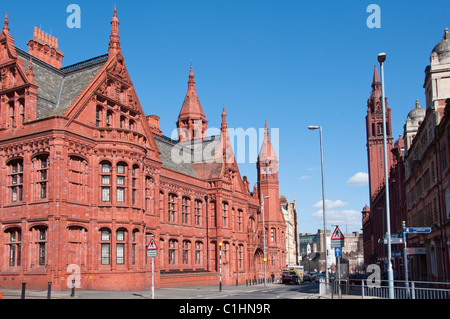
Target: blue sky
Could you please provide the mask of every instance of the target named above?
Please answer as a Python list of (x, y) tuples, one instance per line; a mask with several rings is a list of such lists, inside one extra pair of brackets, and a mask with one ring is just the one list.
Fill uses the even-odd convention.
[[(344, 232), (361, 231), (361, 209), (370, 202), (367, 182), (358, 186), (351, 183), (368, 172), (365, 129), (365, 118), (373, 72), (378, 53), (387, 52), (387, 60), (385, 64), (386, 94), (391, 108), (394, 137), (402, 135), (406, 117), (417, 99), (425, 106), (423, 85), (425, 69), (432, 49), (441, 40), (445, 27), (450, 27), (450, 1), (444, 1), (283, 1), (245, 0), (210, 1), (126, 1), (122, 0), (82, 1), (30, 1), (4, 3), (0, 15), (8, 11), (10, 29), (17, 46), (25, 50), (35, 25), (58, 38), (60, 48), (64, 54), (63, 67), (107, 53), (113, 7), (117, 3), (122, 49), (128, 69), (145, 112), (161, 116), (161, 127), (165, 135), (171, 135), (186, 93), (190, 61), (194, 64), (198, 94), (211, 127), (220, 127), (222, 105), (226, 106), (229, 128), (263, 128), (266, 117), (270, 128), (279, 128), (280, 190), (290, 201), (296, 197), (300, 231), (314, 233), (322, 226), (319, 132), (307, 130), (308, 125), (322, 125), (324, 136), (325, 194), (328, 205), (327, 212), (328, 228), (337, 223)], [(70, 14), (65, 11), (71, 2), (81, 7), (81, 28), (68, 29), (66, 21)], [(381, 28), (369, 29), (366, 22), (370, 14), (366, 10), (371, 3), (380, 5)], [(256, 167), (254, 163), (240, 164), (241, 175), (247, 175), (252, 186), (256, 181)]]

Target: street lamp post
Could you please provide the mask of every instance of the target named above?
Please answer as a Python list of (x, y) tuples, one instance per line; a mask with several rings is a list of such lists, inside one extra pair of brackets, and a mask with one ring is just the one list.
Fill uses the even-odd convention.
[(324, 237), (324, 242), (325, 264), (325, 273), (326, 283), (329, 283), (328, 264), (328, 258), (326, 230), (326, 223), (325, 198), (324, 177), (324, 172), (323, 147), (322, 126), (308, 126), (309, 130), (315, 130), (319, 129), (320, 135), (321, 160), (322, 190), (323, 213), (323, 217)]
[(264, 196), (262, 200), (262, 210), (263, 228), (263, 253), (264, 271), (264, 286), (266, 286), (267, 277), (266, 274), (266, 266), (267, 262), (266, 253), (266, 247), (265, 230), (265, 226), (264, 207), (264, 200), (265, 198), (269, 198), (269, 196)]
[(391, 242), (390, 219), (390, 210), (389, 191), (388, 168), (387, 144), (386, 123), (386, 115), (385, 96), (384, 73), (384, 63), (386, 59), (386, 54), (381, 52), (378, 56), (378, 62), (380, 63), (381, 73), (382, 100), (383, 131), (384, 158), (385, 187), (386, 205), (386, 233), (388, 249), (388, 255), (387, 257), (388, 261), (388, 265), (387, 273), (388, 271), (389, 291), (389, 298), (394, 299), (393, 273), (391, 257), (392, 256), (391, 249)]
[(222, 289), (222, 247), (223, 243), (221, 242), (217, 245), (219, 245), (219, 251), (220, 249), (219, 256), (220, 256), (219, 261), (219, 275), (220, 273), (219, 282), (219, 290), (221, 293)]

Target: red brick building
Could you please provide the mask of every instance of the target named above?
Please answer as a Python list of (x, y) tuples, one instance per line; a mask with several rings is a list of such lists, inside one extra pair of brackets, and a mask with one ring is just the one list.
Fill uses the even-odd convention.
[[(387, 255), (387, 246), (379, 242), (386, 233), (386, 202), (384, 156), (383, 143), (383, 120), (381, 83), (378, 72), (375, 66), (372, 84), (372, 91), (367, 106), (366, 127), (370, 197), (370, 207), (366, 205), (363, 209), (362, 214), (364, 257), (365, 265), (374, 264), (386, 265)], [(402, 222), (406, 217), (406, 203), (404, 183), (404, 154), (405, 144), (401, 135), (393, 144), (391, 110), (385, 97), (386, 113), (386, 130), (388, 158), (390, 226), (391, 234), (402, 233)], [(399, 273), (400, 259), (395, 259), (393, 268)]]
[(68, 289), (66, 281), (78, 275), (70, 265), (78, 266), (82, 289), (131, 290), (149, 289), (151, 282), (151, 258), (147, 258), (145, 250), (151, 235), (155, 238), (159, 249), (155, 264), (156, 287), (195, 284), (218, 284), (221, 250), (223, 284), (243, 284), (247, 280), (264, 276), (261, 200), (265, 196), (265, 216), (267, 276), (278, 275), (285, 266), (285, 223), (279, 201), (278, 162), (270, 140), (267, 122), (263, 142), (257, 165), (258, 181), (250, 193), (248, 178), (241, 176), (231, 147), (224, 107), (220, 136), (206, 137), (207, 120), (196, 91), (194, 74), (191, 66), (186, 97), (178, 117), (179, 142), (165, 137), (159, 128), (159, 117), (155, 115), (146, 116), (135, 91), (121, 51), (117, 14), (114, 10), (108, 54), (62, 68), (63, 53), (58, 49), (58, 40), (36, 28), (26, 52), (15, 46), (7, 16), (0, 37), (0, 239), (0, 288), (19, 288), (24, 281), (30, 289), (43, 289), (51, 281), (54, 289)]

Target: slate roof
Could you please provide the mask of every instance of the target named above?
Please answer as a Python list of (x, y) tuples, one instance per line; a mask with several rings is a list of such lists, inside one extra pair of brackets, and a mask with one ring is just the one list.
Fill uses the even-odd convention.
[[(37, 113), (36, 118), (41, 119), (57, 115), (62, 115), (100, 70), (108, 59), (108, 55), (104, 55), (66, 67), (58, 69), (43, 61), (16, 47), (16, 51), (20, 59), (23, 60), (25, 67), (28, 71), (30, 62), (30, 55), (32, 58), (34, 79), (35, 83), (38, 87), (37, 108)], [(180, 143), (167, 137), (154, 134), (154, 138), (157, 146), (161, 154), (162, 166), (173, 171), (204, 180), (218, 178), (222, 170), (222, 163), (218, 163), (214, 161), (216, 151), (220, 144), (220, 136), (214, 136), (203, 139), (200, 144), (190, 144), (190, 141)], [(182, 160), (174, 158), (173, 154), (186, 155), (190, 160)], [(174, 147), (184, 146), (181, 150), (174, 150)]]
[[(60, 69), (58, 69), (37, 58), (32, 56), (34, 79), (35, 83), (38, 87), (37, 108), (36, 118), (41, 119), (56, 115), (62, 115), (66, 111), (81, 92), (89, 83), (103, 66), (108, 59), (108, 55), (104, 55), (96, 58), (85, 61)], [(16, 47), (16, 51), (19, 58), (23, 60), (25, 66), (28, 70), (30, 62), (30, 54)]]
[(161, 153), (160, 157), (162, 162), (162, 166), (168, 169), (187, 175), (204, 180), (218, 178), (222, 169), (222, 163), (218, 163), (214, 161), (215, 152), (220, 144), (220, 135), (202, 139), (200, 144), (191, 144), (190, 141), (180, 143), (167, 137), (154, 134), (154, 138), (157, 146)]

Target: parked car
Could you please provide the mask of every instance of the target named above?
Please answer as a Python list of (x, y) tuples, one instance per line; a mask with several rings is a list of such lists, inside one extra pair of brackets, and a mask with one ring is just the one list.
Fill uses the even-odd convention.
[(299, 284), (299, 278), (296, 272), (294, 271), (284, 271), (282, 274), (281, 278), (281, 282), (284, 284)]
[(306, 281), (312, 282), (311, 278), (309, 274), (304, 274), (303, 277), (303, 282), (308, 282)]
[(312, 281), (316, 281), (315, 280), (317, 276), (317, 272), (310, 272), (309, 275)]
[(363, 280), (367, 280), (368, 276), (367, 274), (355, 273), (349, 275), (349, 284), (352, 285), (361, 285), (361, 283)]

